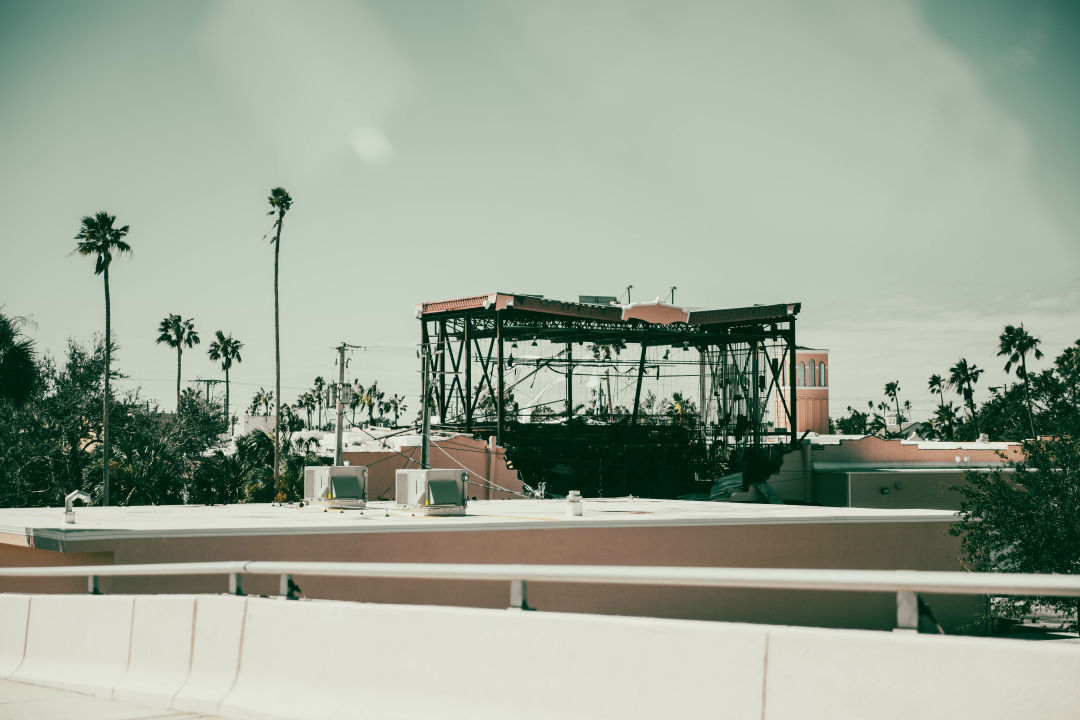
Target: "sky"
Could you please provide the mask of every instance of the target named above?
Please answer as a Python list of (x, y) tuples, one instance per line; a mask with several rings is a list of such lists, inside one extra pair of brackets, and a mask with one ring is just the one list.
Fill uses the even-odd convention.
[(417, 398), (416, 303), (501, 290), (572, 299), (584, 293), (655, 300), (675, 285), (678, 304), (720, 307), (800, 301), (799, 343), (829, 349), (831, 414), (881, 398), (883, 383), (896, 379), (920, 418), (934, 408), (926, 381), (963, 356), (988, 370), (977, 397), (1005, 379), (995, 346), (1003, 325), (1021, 323), (1042, 340), (1049, 361), (1080, 336), (1080, 8), (1069, 2), (772, 1), (756, 3), (625, 0), (305, 2), (77, 2), (0, 0), (0, 308), (32, 319), (28, 331), (49, 354), (104, 330), (103, 290), (90, 260), (71, 254), (82, 216), (104, 209), (129, 227), (133, 254), (113, 262), (111, 281), (117, 364), (144, 397), (174, 406), (175, 352), (154, 342), (158, 322), (170, 312), (193, 318), (204, 344), (185, 354), (184, 379), (222, 376), (205, 351), (215, 329), (243, 340), (242, 363), (232, 370), (234, 409), (273, 380), (272, 252), (266, 195), (281, 185), (294, 197), (281, 245), (282, 383), (286, 401), (335, 371), (333, 347), (342, 341), (368, 347), (351, 353), (347, 376)]

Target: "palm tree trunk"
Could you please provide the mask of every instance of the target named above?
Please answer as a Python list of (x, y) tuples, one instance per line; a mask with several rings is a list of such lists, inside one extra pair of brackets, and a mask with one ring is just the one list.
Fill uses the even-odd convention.
[(279, 210), (275, 241), (274, 266), (274, 314), (275, 336), (275, 397), (277, 401), (275, 405), (274, 452), (274, 463), (273, 472), (275, 492), (275, 501), (281, 490), (279, 470), (280, 454), (280, 429), (281, 425), (280, 414), (281, 397), (280, 382), (280, 333), (279, 310), (279, 263), (280, 241), (284, 213)]
[(229, 389), (229, 370), (227, 366), (225, 369), (225, 415), (226, 433), (231, 433), (231, 417), (229, 407), (230, 396)]
[(179, 344), (177, 350), (178, 357), (177, 362), (177, 380), (176, 385), (177, 415), (179, 414), (180, 406), (181, 371), (181, 362), (182, 350)]
[(104, 378), (102, 442), (103, 448), (103, 505), (108, 506), (110, 502), (109, 469), (110, 448), (108, 430), (108, 418), (110, 387), (111, 349), (111, 302), (109, 284), (108, 265), (106, 263), (104, 271), (105, 313), (105, 373)]
[(970, 398), (967, 403), (975, 429), (977, 437), (980, 433), (973, 395), (973, 386), (969, 381), (968, 388), (970, 394)]
[(1033, 441), (1037, 437), (1037, 433), (1033, 417), (1033, 411), (1029, 388), (1029, 384), (1028, 375), (1026, 369), (1026, 356), (1021, 354), (1021, 367), (1023, 374), (1023, 383), (1026, 407)]

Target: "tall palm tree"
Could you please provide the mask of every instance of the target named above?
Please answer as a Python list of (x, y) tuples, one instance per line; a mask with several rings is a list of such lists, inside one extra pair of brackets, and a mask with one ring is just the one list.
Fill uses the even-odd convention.
[(947, 384), (943, 378), (940, 375), (934, 374), (929, 378), (928, 385), (929, 391), (933, 394), (937, 394), (939, 398), (939, 407), (944, 405), (943, 393), (946, 388)]
[(1041, 341), (1028, 333), (1021, 323), (1018, 327), (1007, 325), (999, 338), (999, 345), (998, 356), (1005, 356), (1007, 360), (1004, 368), (1007, 374), (1015, 366), (1015, 373), (1022, 382), (1024, 390), (1025, 400), (1032, 438), (1036, 437), (1036, 429), (1033, 416), (1033, 411), (1026, 365), (1026, 358), (1029, 353), (1036, 359), (1040, 359), (1044, 356), (1039, 347)]
[(181, 381), (182, 351), (185, 344), (189, 349), (202, 341), (194, 327), (193, 318), (183, 319), (180, 315), (170, 314), (161, 321), (158, 328), (159, 334), (156, 340), (158, 344), (164, 344), (177, 350), (177, 377), (176, 382), (177, 404), (177, 410), (179, 413), (181, 394)]
[(380, 406), (381, 401), (385, 397), (385, 393), (378, 388), (378, 382), (374, 380), (367, 390), (364, 399), (364, 404), (367, 406), (369, 415), (369, 425), (374, 425), (374, 413)]
[(110, 505), (109, 469), (110, 451), (108, 428), (108, 417), (110, 390), (111, 360), (111, 302), (109, 282), (109, 270), (113, 257), (131, 252), (131, 247), (123, 238), (129, 233), (129, 226), (115, 227), (116, 217), (101, 211), (92, 216), (82, 218), (80, 230), (74, 238), (79, 241), (76, 246), (76, 252), (84, 256), (95, 255), (95, 275), (103, 275), (105, 302), (105, 357), (102, 434), (103, 466), (103, 505)]
[[(276, 232), (272, 243), (274, 247), (274, 314), (275, 336), (275, 396), (280, 398), (280, 332), (279, 309), (279, 265), (280, 243), (284, 217), (291, 207), (292, 199), (284, 188), (278, 187), (272, 189), (268, 198), (271, 209), (269, 215), (277, 215), (274, 225)], [(280, 431), (281, 427), (280, 402), (275, 409), (274, 448), (274, 465), (273, 470), (275, 497), (281, 493), (280, 462)]]
[(213, 360), (220, 360), (222, 368), (225, 373), (225, 417), (227, 431), (231, 426), (230, 395), (230, 388), (229, 371), (234, 362), (238, 363), (242, 361), (240, 352), (244, 344), (230, 335), (226, 335), (219, 329), (214, 339), (209, 346), (209, 357)]
[(936, 425), (944, 426), (947, 440), (952, 440), (954, 436), (954, 430), (958, 417), (957, 408), (951, 401), (948, 403), (941, 403), (934, 413), (934, 420)]
[(20, 333), (20, 325), (26, 321), (19, 317), (12, 318), (0, 313), (0, 401), (6, 400), (19, 407), (27, 402), (39, 381), (39, 369), (35, 354), (34, 341)]
[(898, 399), (898, 392), (900, 388), (898, 379), (897, 381), (887, 382), (884, 388), (884, 394), (894, 402), (897, 416), (897, 423), (899, 426), (901, 418), (900, 407)]
[(357, 408), (363, 405), (363, 400), (365, 392), (365, 388), (357, 379), (354, 383), (353, 393), (350, 399), (349, 404), (352, 416), (351, 421), (355, 426)]
[(961, 357), (950, 369), (949, 386), (955, 389), (963, 397), (974, 425), (976, 434), (980, 433), (973, 395), (973, 386), (984, 371)]
[(316, 407), (315, 398), (311, 392), (303, 392), (298, 398), (295, 405), (300, 409), (306, 411), (307, 421), (307, 427), (310, 429), (312, 425), (312, 414)]
[(407, 411), (407, 407), (404, 396), (399, 394), (393, 394), (389, 400), (390, 410), (391, 408), (394, 418), (394, 426), (397, 426), (401, 414)]
[(319, 428), (322, 428), (322, 412), (325, 398), (324, 393), (326, 386), (326, 381), (320, 376), (316, 376), (313, 382), (314, 393), (317, 407)]

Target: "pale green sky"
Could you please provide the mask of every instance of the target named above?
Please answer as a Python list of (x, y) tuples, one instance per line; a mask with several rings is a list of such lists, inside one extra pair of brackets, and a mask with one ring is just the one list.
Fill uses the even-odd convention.
[[(283, 184), (296, 199), (283, 240), (283, 380), (288, 401), (317, 374), (330, 375), (336, 342), (405, 346), (416, 341), (415, 303), (500, 289), (573, 299), (578, 294), (617, 294), (633, 283), (635, 299), (653, 299), (677, 284), (680, 303), (719, 306), (802, 300), (801, 343), (832, 349), (832, 411), (879, 396), (883, 383), (896, 378), (918, 409), (932, 406), (925, 380), (963, 355), (992, 370), (983, 385), (1000, 382), (1000, 363), (992, 354), (1002, 324), (1024, 322), (1054, 355), (1080, 334), (1080, 60), (1080, 10), (1066, 2), (631, 2), (81, 2), (0, 0), (0, 298), (6, 312), (34, 317), (41, 346), (55, 353), (67, 337), (86, 338), (103, 327), (102, 286), (89, 261), (68, 255), (82, 215), (104, 208), (130, 227), (134, 256), (114, 264), (112, 288), (120, 367), (149, 395), (169, 407), (176, 355), (153, 342), (157, 322), (170, 311), (194, 317), (205, 344), (185, 362), (185, 377), (217, 376), (204, 347), (215, 329), (231, 331), (247, 344), (242, 365), (233, 374), (238, 400), (273, 382), (272, 261), (264, 199), (270, 187)], [(349, 374), (416, 396), (416, 359), (408, 349), (357, 353)]]

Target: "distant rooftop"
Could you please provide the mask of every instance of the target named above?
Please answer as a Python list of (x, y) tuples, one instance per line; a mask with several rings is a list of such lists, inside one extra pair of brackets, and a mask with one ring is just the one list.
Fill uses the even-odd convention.
[(392, 502), (370, 502), (366, 510), (324, 511), (321, 506), (246, 504), (223, 506), (178, 506), (76, 507), (76, 524), (65, 524), (63, 508), (0, 509), (0, 543), (63, 550), (90, 541), (136, 538), (159, 538), (347, 533), (566, 528), (569, 524), (578, 527), (604, 527), (822, 523), (865, 522), (953, 521), (955, 515), (949, 511), (923, 510), (887, 510), (624, 498), (584, 499), (584, 516), (569, 518), (564, 500), (481, 500), (469, 502), (465, 518), (418, 516)]

